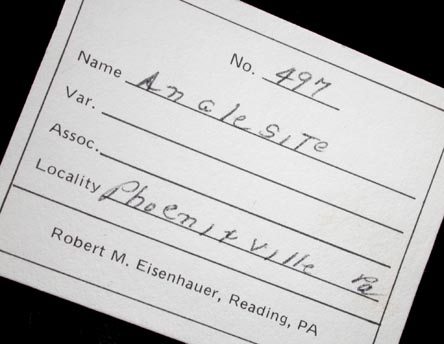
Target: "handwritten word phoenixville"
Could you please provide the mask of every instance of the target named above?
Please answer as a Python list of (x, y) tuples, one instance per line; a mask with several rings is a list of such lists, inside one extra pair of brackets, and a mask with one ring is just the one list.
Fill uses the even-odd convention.
[[(262, 258), (266, 261), (271, 261), (289, 267), (293, 269), (310, 275), (315, 266), (314, 264), (308, 262), (310, 259), (310, 254), (303, 254), (298, 251), (294, 252), (283, 252), (278, 248), (267, 242), (261, 241), (260, 238), (244, 238), (242, 232), (237, 229), (227, 229), (221, 230), (215, 222), (205, 226), (201, 225), (201, 221), (189, 214), (180, 211), (181, 207), (177, 204), (159, 204), (155, 201), (148, 199), (147, 195), (148, 185), (142, 185), (138, 180), (132, 180), (116, 185), (105, 192), (99, 197), (98, 201), (110, 200), (122, 205), (161, 219), (166, 220), (182, 228), (190, 231), (202, 236), (250, 253)], [(242, 240), (249, 243), (248, 247), (242, 247), (238, 244), (241, 237), (248, 240)]]

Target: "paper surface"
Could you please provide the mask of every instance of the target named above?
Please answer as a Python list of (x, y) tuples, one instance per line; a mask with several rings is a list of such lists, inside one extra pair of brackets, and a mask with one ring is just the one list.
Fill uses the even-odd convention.
[(443, 203), (444, 90), (243, 4), (235, 1), (84, 1), (67, 2), (1, 167), (0, 262), (1, 275), (189, 343), (397, 343), (444, 211)]

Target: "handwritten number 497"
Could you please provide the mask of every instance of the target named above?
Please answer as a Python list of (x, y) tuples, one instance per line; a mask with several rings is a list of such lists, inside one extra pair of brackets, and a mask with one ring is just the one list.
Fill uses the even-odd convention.
[[(301, 88), (305, 85), (315, 85), (316, 89), (312, 92), (310, 96), (313, 97), (320, 92), (324, 90), (332, 84), (324, 80), (324, 78), (321, 78), (315, 81), (314, 82), (312, 73), (304, 71), (299, 73), (295, 73), (297, 69), (293, 68), (283, 71), (279, 72), (275, 74), (279, 79), (276, 83), (279, 85), (287, 80), (292, 81), (296, 81), (296, 85), (290, 89), (293, 91), (296, 91)], [(303, 87), (306, 88), (307, 86)]]

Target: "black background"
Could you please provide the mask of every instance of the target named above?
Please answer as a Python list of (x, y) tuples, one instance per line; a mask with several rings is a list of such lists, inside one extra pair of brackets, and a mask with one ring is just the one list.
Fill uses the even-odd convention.
[[(245, 1), (278, 16), (372, 57), (443, 87), (444, 83), (443, 52), (441, 19), (438, 8), (399, 7), (390, 11), (386, 8), (374, 6), (360, 2), (359, 8), (355, 6), (348, 8), (325, 8), (321, 3), (315, 3), (310, 8), (294, 5), (289, 1)], [(61, 299), (5, 279), (0, 278), (1, 331), (0, 341), (6, 343), (32, 342), (83, 343), (179, 343), (170, 339)], [(2, 102), (2, 120), (1, 151), (3, 155), (58, 18), (63, 1), (30, 1), (25, 4), (18, 2), (2, 6), (2, 52), (3, 62), (1, 70), (4, 83)], [(443, 234), (441, 230), (414, 302), (401, 342), (405, 344), (422, 342), (431, 343), (444, 336), (439, 332), (443, 317), (439, 315), (438, 302), (442, 303), (442, 293), (440, 283), (439, 265), (442, 261)]]

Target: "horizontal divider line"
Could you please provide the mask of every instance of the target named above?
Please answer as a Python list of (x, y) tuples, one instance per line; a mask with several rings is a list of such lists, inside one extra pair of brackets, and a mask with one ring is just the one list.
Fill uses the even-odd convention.
[(226, 265), (217, 262), (194, 253), (168, 243), (141, 233), (127, 227), (118, 224), (87, 212), (68, 205), (20, 186), (16, 184), (12, 185), (18, 189), (66, 208), (113, 226), (128, 232), (155, 242), (197, 258), (238, 273), (242, 275), (284, 291), (301, 297), (329, 308), (375, 325), (379, 326), (378, 322), (366, 318), (327, 303), (278, 285), (274, 283), (249, 274)]
[(211, 329), (224, 334), (231, 336), (249, 343), (256, 344), (260, 344), (231, 333), (212, 326), (191, 318), (185, 316), (166, 309), (147, 302), (141, 300), (118, 291), (100, 285), (67, 273), (54, 268), (48, 266), (20, 256), (6, 251), (0, 248), (0, 252), (13, 257), (51, 271), (57, 273), (75, 280), (103, 290), (130, 300), (156, 309), (178, 317), (195, 323)]
[(127, 80), (124, 82), (136, 88), (149, 93), (156, 96), (199, 114), (207, 118), (211, 119), (235, 129), (258, 138), (283, 149), (285, 149), (298, 154), (315, 161), (348, 174), (366, 181), (373, 184), (394, 192), (401, 195), (414, 200), (416, 199), (415, 197), (403, 192), (378, 182), (353, 172), (330, 163), (302, 152), (280, 144), (274, 141), (265, 138), (255, 133), (248, 131), (212, 116), (199, 110), (187, 105), (171, 99), (155, 92), (141, 87)]
[(147, 133), (151, 135), (169, 142), (216, 161), (231, 167), (278, 186), (302, 195), (309, 198), (332, 207), (339, 210), (367, 221), (386, 228), (398, 233), (403, 234), (403, 231), (390, 226), (373, 219), (342, 207), (309, 194), (264, 176), (228, 162), (213, 156), (171, 139), (129, 122), (105, 112), (101, 113), (109, 118), (110, 118)]
[(335, 287), (357, 295), (365, 298), (375, 302), (379, 302), (378, 300), (373, 298), (369, 296), (347, 288), (322, 278), (316, 276), (312, 274), (305, 273), (302, 271), (295, 269), (271, 259), (267, 259), (263, 256), (225, 241), (221, 241), (216, 238), (185, 226), (149, 212), (146, 212), (138, 208), (129, 205), (114, 198), (109, 197), (105, 198), (112, 201), (116, 203), (134, 210), (153, 217), (164, 222), (171, 224), (183, 229), (196, 233), (202, 237), (204, 237), (236, 249), (243, 252), (250, 254), (261, 259), (275, 264), (290, 270), (320, 281)]
[(278, 226), (294, 232), (342, 251), (361, 258), (366, 260), (377, 264), (387, 268), (392, 268), (386, 264), (365, 256), (329, 242), (316, 237), (276, 221), (237, 206), (209, 195), (186, 186), (136, 166), (128, 163), (116, 158), (101, 152), (100, 155), (104, 157), (143, 173), (147, 174), (161, 180), (196, 194), (212, 200), (225, 205), (234, 209), (255, 217)]
[(323, 105), (331, 108), (337, 111), (340, 111), (340, 109), (327, 103), (321, 101), (317, 99), (311, 97), (295, 90), (286, 87), (282, 85), (272, 81), (264, 77), (262, 77), (263, 80), (268, 82), (272, 84), (282, 88), (286, 90), (299, 95), (306, 98), (314, 101)]
[(414, 100), (443, 112), (444, 112), (444, 108), (435, 105), (418, 98), (375, 80), (358, 73), (334, 63), (308, 52), (284, 42), (260, 32), (248, 27), (229, 19), (205, 9), (189, 2), (184, 0), (177, 0), (206, 13), (223, 20), (227, 22), (263, 37), (281, 45), (308, 56), (344, 71), (382, 87)]

